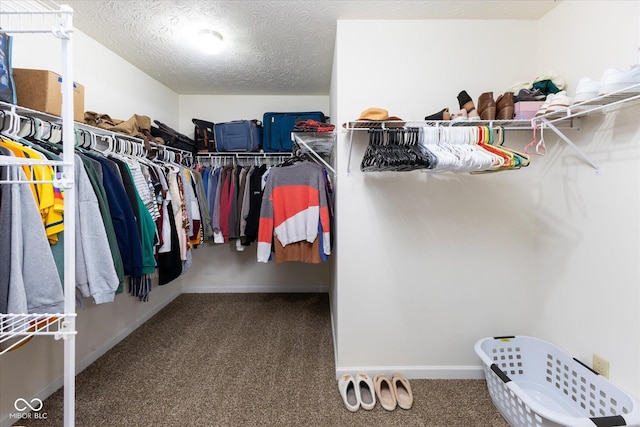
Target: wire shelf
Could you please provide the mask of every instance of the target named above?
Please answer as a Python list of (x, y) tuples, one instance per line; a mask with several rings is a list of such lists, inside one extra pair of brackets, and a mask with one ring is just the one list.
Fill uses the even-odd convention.
[(369, 129), (415, 128), (434, 126), (452, 127), (461, 126), (482, 126), (511, 128), (530, 129), (532, 128), (531, 120), (462, 120), (458, 121), (454, 120), (438, 120), (426, 121), (422, 120), (384, 121), (360, 120), (356, 120), (345, 123), (344, 129), (347, 131), (365, 131)]
[(53, 314), (47, 313), (43, 314), (0, 314), (0, 355), (22, 346), (35, 335), (51, 335), (58, 339), (71, 335), (76, 335), (77, 332), (68, 328), (67, 323), (69, 318), (76, 317), (76, 313), (61, 314), (57, 313)]
[(54, 2), (49, 2), (33, 0), (2, 0), (0, 3), (0, 32), (9, 33), (51, 33), (60, 38), (68, 38), (72, 30), (65, 22), (67, 18), (71, 18), (73, 13), (72, 9), (67, 6), (62, 6), (58, 5)]

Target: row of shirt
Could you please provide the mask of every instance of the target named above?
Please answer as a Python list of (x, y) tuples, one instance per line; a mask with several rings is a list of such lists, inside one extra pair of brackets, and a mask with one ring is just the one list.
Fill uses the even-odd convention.
[[(123, 292), (128, 279), (128, 292), (143, 301), (148, 299), (151, 288), (150, 275), (157, 271), (159, 285), (168, 283), (187, 271), (192, 263), (191, 250), (204, 242), (221, 243), (232, 242), (240, 252), (257, 241), (257, 261), (295, 261), (318, 263), (327, 260), (332, 248), (332, 184), (326, 171), (315, 162), (294, 158), (278, 165), (200, 167), (190, 168), (175, 162), (155, 160), (118, 153), (76, 148), (74, 185), (77, 201), (75, 208), (75, 267), (77, 303), (82, 306), (84, 298), (90, 298), (97, 304), (112, 302), (117, 293)], [(0, 167), (0, 208), (0, 257), (8, 262), (9, 268), (0, 269), (0, 313), (54, 313), (63, 311), (64, 255), (65, 230), (64, 215), (64, 192), (52, 184), (61, 169), (49, 165)], [(27, 138), (12, 140), (0, 137), (0, 156), (53, 161), (61, 161), (59, 145)], [(34, 181), (28, 184), (11, 184), (6, 181)]]
[(203, 179), (214, 243), (234, 242), (238, 251), (244, 251), (252, 242), (257, 242), (257, 262), (266, 262), (273, 260), (277, 263), (292, 261), (319, 263), (325, 261), (331, 252), (333, 211), (332, 207), (333, 187), (327, 171), (314, 162), (297, 158), (293, 158), (275, 166), (260, 165), (245, 166), (237, 165), (217, 166), (200, 169)]
[[(205, 210), (203, 183), (200, 173), (177, 163), (77, 148), (75, 155), (74, 186), (77, 200), (75, 211), (75, 271), (78, 303), (82, 304), (82, 298), (91, 297), (96, 304), (112, 302), (116, 293), (123, 292), (125, 279), (129, 278), (129, 293), (143, 301), (147, 301), (151, 286), (150, 275), (157, 270), (159, 285), (167, 284), (189, 269), (191, 262), (191, 248), (206, 239), (200, 218), (209, 214)], [(0, 204), (0, 254), (10, 267), (0, 269), (0, 313), (62, 313), (64, 298), (62, 288), (64, 281), (64, 192), (52, 184), (58, 170), (52, 166), (4, 166), (0, 169)], [(2, 137), (0, 141), (0, 155), (40, 160), (61, 161), (59, 145), (27, 138), (12, 140)], [(11, 184), (6, 181), (35, 181), (29, 184)]]

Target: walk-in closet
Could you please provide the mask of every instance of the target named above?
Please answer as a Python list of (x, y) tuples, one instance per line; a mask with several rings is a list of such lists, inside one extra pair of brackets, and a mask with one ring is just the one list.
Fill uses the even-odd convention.
[[(5, 102), (0, 103), (0, 213), (1, 235), (0, 285), (20, 283), (29, 299), (0, 299), (0, 426), (103, 425), (387, 425), (508, 425), (509, 414), (494, 400), (476, 344), (489, 337), (533, 337), (553, 344), (572, 356), (563, 366), (547, 351), (550, 384), (580, 407), (580, 371), (607, 368), (606, 380), (622, 394), (584, 390), (585, 410), (607, 425), (640, 415), (640, 171), (640, 78), (577, 108), (571, 102), (557, 115), (540, 114), (530, 119), (468, 121), (459, 95), (466, 92), (477, 105), (482, 93), (497, 96), (538, 81), (556, 82), (573, 99), (578, 85), (640, 64), (640, 0), (529, 2), (478, 2), (452, 1), (446, 9), (438, 2), (293, 2), (286, 14), (273, 12), (291, 2), (189, 2), (1, 1), (0, 34), (11, 35), (12, 68), (52, 71), (60, 76), (64, 108), (58, 116)], [(148, 117), (193, 138), (195, 118), (219, 123), (262, 118), (266, 112), (321, 111), (334, 128), (329, 132), (292, 132), (292, 151), (221, 152), (181, 148), (79, 122), (70, 104), (75, 83), (83, 85), (83, 112), (121, 119)], [(294, 175), (312, 176), (319, 202), (304, 219), (314, 232), (294, 252), (285, 232), (257, 213), (270, 176), (289, 183)], [(413, 389), (413, 407), (349, 411), (340, 395), (339, 378), (360, 373), (406, 376)], [(203, 10), (220, 17), (218, 36), (228, 44), (220, 54), (183, 61), (192, 49), (178, 25), (198, 26)], [(116, 192), (85, 199), (86, 189), (123, 172), (130, 185), (121, 196), (140, 208), (127, 229), (103, 208)], [(28, 222), (39, 218), (54, 228), (54, 201), (63, 200), (64, 253), (41, 255), (54, 246), (55, 232), (30, 240)], [(237, 3), (280, 30), (257, 42), (253, 29), (235, 34), (247, 19)], [(174, 72), (154, 68), (133, 58), (163, 48)], [(18, 203), (37, 191), (50, 193), (53, 208), (18, 209)], [(124, 233), (137, 233), (139, 260), (135, 266), (107, 255), (131, 250)], [(310, 23), (315, 7), (334, 15), (329, 36)], [(20, 140), (52, 154), (45, 159), (17, 153), (12, 143)], [(517, 381), (518, 369), (491, 367), (501, 385)], [(464, 144), (486, 149), (481, 156), (451, 150), (444, 146)], [(106, 37), (111, 16), (121, 16), (128, 10), (112, 40)], [(302, 31), (316, 44), (300, 53), (297, 38)], [(271, 56), (291, 52), (287, 64), (270, 65)], [(530, 414), (514, 425), (546, 425)], [(211, 89), (212, 75), (229, 84)], [(223, 68), (239, 65), (243, 68), (231, 77)]]

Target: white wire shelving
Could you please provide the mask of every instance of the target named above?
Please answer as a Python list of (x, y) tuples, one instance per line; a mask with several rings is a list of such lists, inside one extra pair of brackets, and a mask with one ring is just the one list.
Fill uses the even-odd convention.
[[(0, 32), (11, 35), (24, 33), (53, 35), (61, 42), (62, 72), (62, 141), (63, 147), (62, 162), (39, 162), (32, 160), (11, 160), (3, 158), (1, 162), (2, 167), (20, 167), (33, 168), (51, 166), (57, 172), (50, 178), (37, 181), (43, 183), (51, 182), (64, 188), (64, 214), (65, 232), (72, 236), (75, 234), (75, 193), (73, 184), (74, 170), (73, 80), (72, 32), (73, 11), (70, 7), (52, 2), (29, 0), (1, 0), (0, 5)], [(44, 314), (22, 313), (0, 313), (0, 343), (2, 347), (2, 354), (18, 348), (34, 336), (42, 335), (64, 340), (64, 426), (69, 427), (75, 425), (75, 339), (77, 332), (75, 326), (76, 315), (75, 304), (75, 239), (66, 239), (64, 249), (64, 312)], [(18, 182), (0, 182), (0, 185), (19, 185), (35, 181), (36, 174), (32, 173)]]
[(565, 133), (562, 129), (580, 129), (583, 118), (596, 113), (609, 113), (618, 109), (640, 103), (640, 83), (636, 83), (582, 102), (576, 103), (536, 117), (530, 120), (507, 120), (425, 121), (402, 120), (382, 121), (357, 120), (346, 122), (342, 130), (349, 133), (349, 151), (347, 163), (347, 174), (349, 176), (354, 133), (361, 131), (368, 131), (372, 129), (385, 129), (436, 126), (450, 127), (463, 126), (476, 126), (501, 127), (505, 130), (530, 130), (541, 127), (550, 129), (574, 150), (578, 155), (595, 169), (596, 173), (600, 173), (601, 168), (575, 144)]

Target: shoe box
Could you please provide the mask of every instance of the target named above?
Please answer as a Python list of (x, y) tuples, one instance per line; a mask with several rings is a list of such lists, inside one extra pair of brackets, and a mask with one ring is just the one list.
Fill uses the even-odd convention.
[[(13, 68), (13, 74), (16, 91), (16, 97), (17, 105), (34, 110), (57, 116), (61, 116), (62, 112), (62, 77), (52, 71), (44, 70)], [(84, 86), (74, 81), (73, 93), (74, 111), (74, 120), (80, 122), (84, 122)]]
[(535, 117), (536, 114), (545, 101), (520, 101), (515, 103), (514, 104), (514, 119), (519, 120), (529, 120)]

